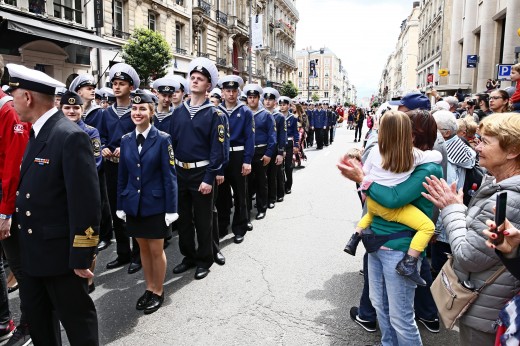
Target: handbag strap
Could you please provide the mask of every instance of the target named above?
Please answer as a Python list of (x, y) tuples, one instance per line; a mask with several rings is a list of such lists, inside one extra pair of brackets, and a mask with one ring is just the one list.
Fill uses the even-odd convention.
[(486, 286), (493, 283), (501, 274), (505, 272), (506, 269), (505, 266), (503, 266), (495, 272), (492, 276), (490, 276), (478, 290), (479, 292), (483, 290)]

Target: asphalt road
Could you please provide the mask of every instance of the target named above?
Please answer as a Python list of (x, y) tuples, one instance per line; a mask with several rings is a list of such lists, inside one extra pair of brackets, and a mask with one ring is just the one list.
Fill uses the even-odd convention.
[[(142, 272), (131, 275), (127, 274), (126, 267), (108, 271), (104, 269), (107, 262), (115, 258), (115, 244), (100, 253), (95, 277), (96, 289), (92, 295), (98, 311), (101, 344), (106, 345), (374, 345), (381, 339), (379, 333), (367, 333), (349, 318), (349, 308), (359, 303), (363, 277), (358, 273), (362, 266), (363, 246), (355, 258), (345, 254), (342, 249), (361, 213), (360, 203), (353, 184), (342, 177), (335, 166), (336, 161), (348, 148), (359, 144), (353, 142), (353, 131), (342, 127), (337, 130), (336, 139), (332, 145), (320, 151), (309, 148), (304, 168), (295, 170), (293, 192), (268, 212), (265, 220), (253, 221), (254, 230), (247, 234), (242, 244), (234, 244), (230, 235), (222, 241), (222, 251), (226, 258), (225, 266), (213, 265), (207, 278), (197, 281), (193, 279), (194, 270), (175, 276), (170, 270), (181, 261), (176, 236), (166, 251), (168, 260), (165, 288), (165, 304), (155, 314), (145, 315), (135, 309), (135, 302), (145, 289)], [(420, 328), (424, 345), (458, 345), (457, 332), (443, 330), (437, 335)], [(18, 304), (18, 293), (14, 292), (11, 301), (15, 311)]]

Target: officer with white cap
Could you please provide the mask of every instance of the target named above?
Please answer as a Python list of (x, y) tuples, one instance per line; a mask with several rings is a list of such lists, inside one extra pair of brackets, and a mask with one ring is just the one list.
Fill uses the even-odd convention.
[(249, 180), (249, 208), (252, 204), (252, 195), (256, 192), (256, 204), (257, 212), (256, 219), (259, 220), (264, 218), (266, 214), (268, 203), (268, 194), (267, 171), (268, 166), (272, 158), (276, 151), (276, 128), (273, 116), (260, 105), (261, 92), (263, 92), (265, 97), (265, 91), (258, 87), (251, 84), (247, 86), (247, 99), (248, 105), (254, 115), (255, 133), (255, 151), (252, 163), (252, 171), (255, 177)]
[(270, 163), (268, 171), (268, 190), (269, 208), (274, 208), (276, 202), (283, 202), (285, 192), (285, 180), (283, 168), (283, 161), (286, 156), (287, 136), (287, 128), (285, 118), (280, 112), (277, 107), (280, 96), (277, 90), (273, 88), (264, 88), (264, 104), (266, 108), (273, 116), (276, 126), (277, 133), (276, 136), (276, 158)]
[[(196, 266), (195, 279), (203, 279), (208, 275), (209, 269), (214, 261), (212, 228), (213, 198), (215, 179), (225, 160), (227, 155), (225, 151), (226, 144), (229, 140), (225, 120), (206, 97), (206, 93), (216, 86), (218, 79), (218, 71), (214, 63), (206, 58), (200, 57), (193, 60), (188, 66), (190, 85), (191, 99), (185, 102), (179, 107), (175, 109), (171, 121), (170, 133), (172, 138), (178, 181), (178, 208), (179, 216), (178, 222), (179, 244), (181, 253), (184, 257), (181, 263), (173, 269), (173, 273), (178, 274), (186, 271)], [(197, 236), (197, 248), (194, 240)]]
[(61, 319), (70, 343), (99, 345), (97, 317), (95, 306), (87, 291), (87, 278), (92, 278), (93, 274), (89, 269), (93, 260), (98, 242), (101, 204), (96, 166), (89, 136), (54, 107), (55, 88), (65, 85), (41, 72), (19, 65), (7, 64), (10, 76), (10, 85), (14, 106), (22, 121), (32, 123), (30, 139), (21, 166), (16, 201), (16, 219), (22, 255), (23, 280), (20, 284), (20, 295), (24, 305), (30, 308), (25, 310), (33, 344), (38, 345), (60, 345), (61, 341), (55, 318)]
[[(251, 110), (243, 103), (238, 100), (238, 90), (244, 83), (241, 77), (234, 75), (227, 75), (219, 80), (223, 89), (222, 93), (224, 101), (219, 108), (227, 117), (229, 122), (230, 142), (229, 162), (225, 169), (225, 179), (223, 184), (219, 186), (219, 195), (221, 190), (227, 190), (224, 196), (229, 195), (232, 187), (235, 210), (233, 217), (232, 228), (235, 243), (241, 243), (248, 229), (249, 215), (247, 207), (247, 177), (251, 172), (251, 164), (255, 150), (255, 126)], [(231, 205), (226, 208), (219, 204), (219, 214), (225, 214), (227, 221), (231, 212)], [(227, 229), (228, 224), (223, 225), (218, 222), (221, 229)]]
[(156, 128), (161, 131), (169, 132), (171, 118), (170, 117), (173, 112), (173, 108), (171, 106), (173, 95), (176, 91), (180, 89), (180, 83), (176, 80), (170, 77), (164, 77), (158, 79), (154, 82), (152, 86), (157, 92), (157, 96), (159, 100), (153, 123)]
[(105, 159), (105, 172), (107, 183), (107, 189), (113, 221), (113, 226), (117, 244), (117, 258), (106, 265), (107, 269), (111, 269), (119, 267), (129, 263), (128, 273), (131, 274), (141, 270), (140, 253), (138, 243), (134, 239), (132, 250), (130, 247), (130, 240), (126, 233), (124, 221), (117, 217), (116, 213), (117, 209), (117, 190), (120, 150), (120, 144), (122, 136), (135, 130), (135, 126), (131, 118), (131, 101), (130, 97), (131, 91), (136, 90), (139, 86), (140, 80), (136, 71), (130, 65), (123, 63), (117, 63), (110, 68), (109, 75), (116, 101), (112, 106), (105, 109), (104, 112), (100, 133), (102, 144), (102, 154)]

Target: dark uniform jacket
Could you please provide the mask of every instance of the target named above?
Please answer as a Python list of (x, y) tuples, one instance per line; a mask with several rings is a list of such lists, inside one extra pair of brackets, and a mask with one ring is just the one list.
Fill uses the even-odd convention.
[(121, 153), (119, 166), (117, 210), (123, 210), (127, 215), (145, 217), (165, 213), (177, 213), (177, 184), (174, 157), (170, 136), (166, 133), (158, 130), (152, 125), (139, 154), (135, 131), (125, 135), (121, 141)]
[(228, 111), (225, 106), (225, 104), (221, 104), (218, 109), (224, 113), (229, 122), (230, 147), (244, 146), (244, 163), (250, 165), (254, 154), (255, 136), (255, 126), (252, 111), (242, 103), (240, 103), (232, 110)]
[(265, 156), (272, 157), (276, 152), (276, 128), (274, 118), (272, 114), (265, 109), (259, 109), (254, 113), (255, 133), (255, 146), (263, 145), (267, 145)]
[(299, 139), (298, 124), (297, 118), (295, 117), (293, 113), (288, 113), (287, 117), (285, 117), (287, 132), (287, 136), (288, 140), (292, 140), (293, 142), (293, 147), (298, 148)]
[(20, 244), (22, 251), (22, 269), (30, 276), (54, 276), (70, 273), (72, 269), (85, 269), (90, 268), (98, 241), (98, 235), (101, 213), (100, 191), (97, 171), (90, 138), (83, 130), (58, 111), (47, 120), (36, 137), (30, 140), (21, 166), (20, 181), (16, 201), (17, 214), (16, 222), (20, 232)]
[(280, 155), (283, 155), (287, 144), (287, 126), (285, 121), (285, 117), (282, 114), (275, 110), (273, 114), (274, 120), (275, 120), (277, 140), (277, 150), (275, 155), (272, 156)]

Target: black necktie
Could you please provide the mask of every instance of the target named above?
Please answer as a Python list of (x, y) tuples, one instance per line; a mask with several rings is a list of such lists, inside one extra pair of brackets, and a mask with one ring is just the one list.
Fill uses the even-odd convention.
[(138, 134), (137, 139), (137, 145), (142, 147), (144, 143), (145, 139), (146, 138), (142, 135), (144, 134)]
[(35, 133), (33, 128), (31, 126), (30, 132), (30, 136), (29, 138), (31, 139), (35, 137)]

